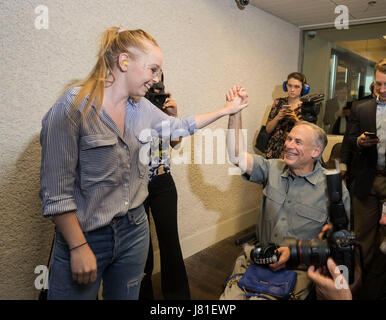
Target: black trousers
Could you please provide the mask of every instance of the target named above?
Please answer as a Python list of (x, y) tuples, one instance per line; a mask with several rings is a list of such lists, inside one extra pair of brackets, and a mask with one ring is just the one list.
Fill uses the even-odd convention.
[[(170, 174), (165, 173), (155, 177), (149, 182), (149, 195), (144, 204), (147, 213), (149, 216), (149, 207), (152, 214), (155, 225), (160, 251), (161, 275), (161, 286), (163, 295), (165, 300), (190, 300), (190, 295), (189, 284), (180, 246), (178, 234), (177, 217), (177, 192), (173, 178)], [(139, 298), (141, 300), (153, 300), (154, 298), (151, 276), (153, 271), (154, 263), (152, 244), (150, 240), (149, 252), (145, 268), (145, 275), (142, 281)]]

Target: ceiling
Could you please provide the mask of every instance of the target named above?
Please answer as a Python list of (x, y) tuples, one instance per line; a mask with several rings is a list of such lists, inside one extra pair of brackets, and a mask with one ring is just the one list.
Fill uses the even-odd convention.
[[(378, 0), (374, 1), (366, 0), (249, 0), (250, 4), (295, 25), (304, 30), (333, 27), (335, 18), (339, 16), (341, 12), (335, 13), (334, 11), (337, 5), (344, 5), (348, 7), (349, 17), (349, 25), (378, 22), (386, 22), (386, 0)], [(383, 33), (386, 34), (386, 29)], [(375, 4), (370, 4), (375, 2)]]
[(338, 46), (344, 48), (361, 56), (371, 61), (375, 62), (379, 61), (385, 57), (386, 49), (386, 41), (377, 39), (369, 39), (367, 40), (351, 41), (337, 42), (334, 43)]

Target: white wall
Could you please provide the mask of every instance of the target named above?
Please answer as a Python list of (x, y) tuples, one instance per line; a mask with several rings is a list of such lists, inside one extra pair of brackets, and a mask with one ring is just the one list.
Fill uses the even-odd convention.
[[(60, 92), (70, 80), (85, 77), (95, 62), (97, 36), (108, 26), (121, 25), (128, 29), (142, 28), (154, 36), (163, 50), (166, 88), (172, 92), (181, 116), (210, 111), (223, 105), (227, 89), (236, 83), (245, 86), (250, 96), (250, 105), (243, 115), (243, 125), (248, 131), (248, 146), (252, 152), (251, 141), (260, 125), (267, 105), (272, 104), (273, 94), (289, 72), (297, 70), (299, 50), (299, 29), (252, 6), (240, 11), (233, 0), (91, 0), (43, 1), (26, 0), (22, 1), (4, 1), (0, 3), (1, 75), (0, 98), (1, 117), (0, 130), (1, 169), (0, 174), (0, 212), (2, 219), (0, 226), (0, 280), (1, 286), (0, 299), (36, 299), (38, 292), (34, 287), (35, 266), (46, 264), (54, 226), (41, 216), (40, 201), (38, 197), (40, 154), (39, 135), (42, 118), (57, 98)], [(188, 256), (255, 223), (261, 190), (257, 185), (242, 181), (240, 177), (228, 175), (229, 164), (193, 165), (173, 165), (172, 170), (179, 194), (179, 228), (184, 257)], [(38, 30), (34, 25), (37, 15), (33, 10), (42, 3), (49, 8), (49, 28)], [(212, 130), (226, 128), (228, 119), (224, 118), (211, 125)]]
[[(330, 57), (331, 55), (331, 43), (318, 35), (311, 39), (307, 34), (304, 43), (304, 51), (303, 72), (306, 76), (308, 81), (311, 85), (310, 94), (319, 93), (325, 93), (325, 101), (328, 100), (329, 84)], [(324, 128), (323, 121), (325, 110), (325, 104), (324, 102), (318, 116), (317, 124), (322, 128)]]

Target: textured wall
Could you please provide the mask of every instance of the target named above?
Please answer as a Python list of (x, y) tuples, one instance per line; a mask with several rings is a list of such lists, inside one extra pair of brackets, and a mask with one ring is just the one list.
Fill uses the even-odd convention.
[[(1, 166), (0, 177), (0, 212), (2, 219), (0, 226), (0, 299), (36, 299), (38, 292), (34, 287), (35, 267), (46, 263), (54, 225), (41, 217), (40, 201), (38, 197), (40, 154), (39, 135), (42, 117), (56, 100), (62, 88), (71, 80), (84, 77), (95, 64), (96, 38), (107, 26), (120, 25), (129, 28), (142, 28), (155, 36), (163, 51), (166, 88), (173, 92), (181, 116), (210, 111), (223, 105), (226, 90), (238, 82), (247, 88), (250, 98), (250, 105), (243, 115), (244, 127), (248, 129), (249, 147), (266, 109), (286, 75), (297, 69), (299, 32), (297, 28), (252, 6), (240, 11), (233, 0), (115, 0), (111, 1), (91, 0), (45, 1), (0, 1), (0, 32), (2, 61), (0, 65), (0, 105), (1, 111), (0, 134)], [(228, 175), (229, 164), (200, 164), (174, 165), (173, 172), (179, 192), (179, 228), (185, 256), (201, 249), (199, 235), (215, 233), (213, 242), (227, 235), (224, 228), (232, 221), (234, 230), (242, 228), (243, 224), (237, 225), (238, 218), (256, 212), (260, 196), (258, 186), (242, 181), (240, 177)], [(49, 22), (48, 29), (37, 29), (34, 23), (38, 15), (34, 9), (40, 5), (47, 5)], [(208, 127), (212, 129), (226, 128), (228, 121), (224, 118)]]

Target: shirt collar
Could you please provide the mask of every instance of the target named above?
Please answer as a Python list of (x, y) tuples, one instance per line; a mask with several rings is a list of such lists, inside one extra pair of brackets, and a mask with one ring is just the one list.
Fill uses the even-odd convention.
[(376, 99), (376, 101), (378, 105), (378, 106), (385, 107), (386, 105), (386, 103), (380, 101), (378, 96)]
[[(313, 171), (303, 176), (298, 176), (303, 178), (307, 181), (313, 185), (316, 185), (320, 180), (321, 176), (323, 176), (323, 169), (320, 163), (320, 161), (316, 161), (315, 166)], [(294, 177), (293, 178), (297, 177), (297, 176), (293, 174), (287, 165), (286, 165), (283, 170), (281, 177), (287, 178), (290, 176)]]

